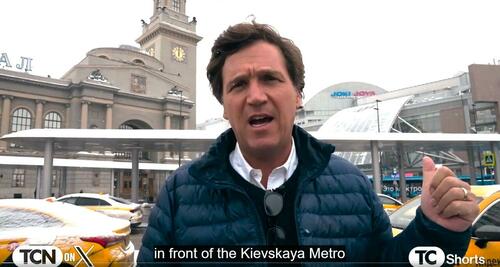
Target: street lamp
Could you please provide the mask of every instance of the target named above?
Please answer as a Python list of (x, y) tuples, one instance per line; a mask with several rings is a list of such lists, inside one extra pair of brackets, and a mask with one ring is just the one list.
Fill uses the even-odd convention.
[(380, 133), (380, 128), (379, 113), (379, 107), (378, 103), (382, 101), (380, 100), (376, 99), (376, 106), (375, 110), (377, 111), (377, 125), (378, 133)]
[[(170, 91), (169, 89), (168, 94), (175, 95), (179, 96), (179, 129), (183, 129), (181, 125), (183, 121), (182, 120), (182, 108), (183, 94), (183, 90), (177, 88), (177, 86), (174, 86)], [(179, 143), (178, 151), (179, 155), (178, 156), (178, 165), (180, 168), (181, 162), (181, 146)]]
[[(375, 109), (377, 113), (377, 129), (379, 134), (380, 132), (380, 128), (379, 111), (379, 107), (378, 103), (382, 101), (378, 99), (376, 99), (376, 105)], [(381, 171), (381, 179), (383, 182), (384, 172), (382, 161), (382, 155), (381, 151), (378, 151), (379, 160), (378, 165), (379, 163), (379, 168)], [(374, 164), (376, 163), (371, 163)]]

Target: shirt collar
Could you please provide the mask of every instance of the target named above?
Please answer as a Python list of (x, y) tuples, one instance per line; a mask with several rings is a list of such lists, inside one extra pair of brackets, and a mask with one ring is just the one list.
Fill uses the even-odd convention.
[[(243, 156), (238, 143), (236, 143), (235, 149), (230, 153), (229, 157), (230, 163), (234, 170), (239, 174), (247, 181), (256, 186), (266, 190), (260, 182), (262, 178), (262, 173), (260, 169), (255, 169), (247, 162)], [(293, 173), (297, 167), (298, 161), (295, 145), (293, 138), (292, 139), (292, 146), (288, 157), (286, 162), (282, 165), (274, 169), (271, 173), (268, 182), (268, 186), (267, 190), (271, 190), (276, 188), (280, 186), (293, 175)]]

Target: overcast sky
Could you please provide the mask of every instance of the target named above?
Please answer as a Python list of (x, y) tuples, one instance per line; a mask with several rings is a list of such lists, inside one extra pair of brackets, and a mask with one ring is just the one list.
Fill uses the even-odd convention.
[[(469, 64), (493, 64), (494, 60), (500, 60), (499, 1), (425, 0), (408, 1), (400, 0), (301, 0), (187, 0), (187, 15), (197, 17), (197, 34), (205, 38), (198, 44), (197, 73), (197, 123), (222, 115), (222, 109), (211, 95), (205, 75), (205, 68), (210, 56), (209, 51), (216, 37), (229, 25), (246, 20), (252, 13), (258, 22), (271, 24), (283, 35), (293, 40), (301, 48), (306, 68), (306, 101), (322, 89), (338, 83), (353, 81), (365, 82), (390, 90), (421, 84), (451, 77), (462, 71), (466, 71)], [(153, 0), (0, 0), (0, 53), (7, 53), (12, 65), (17, 64), (21, 56), (33, 58), (31, 74), (59, 78), (74, 65), (83, 59), (89, 50), (99, 47), (117, 47), (122, 44), (139, 46), (134, 41), (142, 32), (140, 20), (144, 18), (148, 23), (153, 9)]]

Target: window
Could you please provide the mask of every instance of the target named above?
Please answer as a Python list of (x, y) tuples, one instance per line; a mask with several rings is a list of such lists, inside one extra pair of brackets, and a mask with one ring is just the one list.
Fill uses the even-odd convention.
[(500, 200), (498, 200), (486, 210), (478, 221), (474, 224), (473, 229), (473, 233), (479, 228), (486, 225), (500, 227)]
[(99, 199), (83, 197), (81, 197), (77, 199), (76, 205), (81, 206), (109, 206), (111, 205), (107, 202), (103, 200)]
[(379, 195), (379, 200), (380, 200), (382, 204), (397, 205), (399, 204), (395, 201), (387, 197)]
[(24, 187), (25, 185), (25, 171), (26, 170), (17, 168), (15, 169), (14, 169), (12, 185), (12, 187)]
[(51, 186), (53, 187), (57, 187), (58, 185), (58, 180), (59, 182), (62, 176), (62, 170), (60, 169), (53, 169), (52, 171), (52, 175)]
[(134, 59), (133, 62), (133, 63), (142, 65), (146, 65), (145, 64), (142, 60), (138, 59)]
[(44, 128), (55, 129), (57, 129), (61, 128), (62, 123), (62, 119), (60, 115), (56, 112), (50, 112), (46, 114), (44, 121)]
[(68, 198), (57, 200), (65, 203), (73, 204), (77, 204), (76, 203), (77, 198), (75, 197), (70, 197)]
[(180, 0), (172, 0), (172, 9), (175, 11), (180, 12)]
[(11, 132), (15, 132), (30, 129), (32, 128), (32, 116), (28, 109), (22, 108), (17, 108), (13, 113), (12, 117)]
[(129, 124), (122, 124), (119, 126), (119, 130), (120, 129), (130, 130), (137, 129), (137, 128)]
[(2, 207), (0, 210), (0, 218), (3, 218), (0, 221), (0, 228), (10, 228), (12, 229), (24, 227), (61, 227), (65, 224), (56, 218), (50, 216), (39, 212), (23, 209)]

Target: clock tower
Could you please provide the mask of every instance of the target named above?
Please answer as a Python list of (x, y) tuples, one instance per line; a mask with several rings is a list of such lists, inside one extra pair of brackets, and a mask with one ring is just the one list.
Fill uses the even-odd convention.
[[(143, 50), (163, 63), (163, 69), (161, 70), (167, 78), (173, 81), (177, 89), (183, 90), (183, 96), (185, 100), (196, 101), (196, 51), (197, 43), (203, 38), (196, 34), (196, 18), (189, 19), (186, 13), (186, 0), (153, 0), (153, 14), (150, 19), (149, 23), (143, 20), (143, 31), (140, 37), (136, 40), (140, 45)], [(195, 123), (194, 116), (190, 116), (190, 124)], [(169, 87), (163, 90), (168, 91)]]

